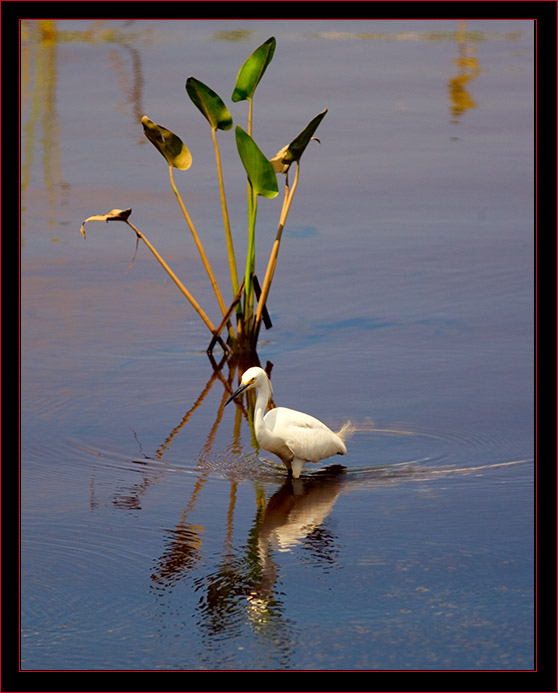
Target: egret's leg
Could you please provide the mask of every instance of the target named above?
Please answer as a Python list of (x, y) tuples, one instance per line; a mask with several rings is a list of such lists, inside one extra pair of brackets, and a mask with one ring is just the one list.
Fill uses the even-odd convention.
[(305, 461), (297, 458), (294, 458), (291, 462), (291, 467), (293, 478), (298, 479), (304, 466)]

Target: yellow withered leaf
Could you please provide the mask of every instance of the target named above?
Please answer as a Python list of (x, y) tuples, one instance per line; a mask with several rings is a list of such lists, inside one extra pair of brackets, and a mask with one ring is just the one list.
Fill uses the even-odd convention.
[(119, 209), (114, 209), (109, 212), (105, 214), (101, 214), (93, 215), (89, 217), (82, 223), (80, 231), (83, 237), (86, 238), (84, 227), (86, 222), (97, 221), (121, 221), (126, 222), (132, 211), (131, 207), (123, 210)]

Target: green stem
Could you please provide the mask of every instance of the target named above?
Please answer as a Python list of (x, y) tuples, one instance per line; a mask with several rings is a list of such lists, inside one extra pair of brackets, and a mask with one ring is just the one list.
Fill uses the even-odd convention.
[(252, 126), (253, 104), (253, 100), (254, 99), (250, 98), (248, 100), (249, 104), (248, 123), (248, 127), (247, 131), (250, 136), (252, 136)]
[[(242, 322), (243, 332), (246, 334), (250, 333), (249, 324), (253, 309), (253, 288), (252, 277), (255, 267), (255, 228), (257, 205), (257, 197), (253, 192), (253, 188), (248, 177), (247, 182), (248, 225), (248, 246), (246, 258), (246, 263), (244, 283), (245, 290), (244, 311)], [(252, 136), (252, 127), (253, 99), (248, 97), (248, 102), (249, 108), (248, 113), (247, 132), (249, 136)]]
[[(245, 280), (245, 296), (244, 323), (246, 329), (251, 317), (253, 310), (253, 286), (252, 277), (255, 267), (255, 229), (257, 209), (257, 196), (253, 191), (249, 183), (248, 212), (248, 246), (246, 259)], [(245, 329), (245, 332), (249, 331)]]

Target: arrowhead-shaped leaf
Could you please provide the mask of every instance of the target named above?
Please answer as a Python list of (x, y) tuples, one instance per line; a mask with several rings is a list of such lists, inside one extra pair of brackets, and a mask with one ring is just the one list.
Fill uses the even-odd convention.
[(152, 121), (145, 114), (141, 120), (144, 130), (146, 136), (165, 158), (169, 165), (181, 170), (186, 170), (190, 168), (192, 162), (192, 158), (190, 153), (180, 138), (170, 131)]
[(278, 188), (276, 174), (271, 164), (258, 147), (250, 135), (249, 135), (238, 125), (235, 131), (237, 147), (241, 160), (253, 189), (256, 194), (268, 198), (274, 198), (278, 193)]
[(275, 171), (285, 173), (293, 161), (299, 161), (305, 149), (321, 121), (327, 113), (327, 108), (325, 110), (313, 118), (303, 131), (288, 145), (283, 148), (271, 159), (271, 163)]
[(221, 98), (212, 90), (206, 85), (193, 77), (189, 77), (186, 82), (186, 90), (191, 100), (202, 113), (208, 121), (213, 129), (228, 130), (232, 128), (233, 120), (231, 115)]
[(236, 84), (231, 98), (233, 102), (238, 102), (243, 100), (252, 99), (254, 92), (266, 69), (273, 57), (276, 45), (275, 37), (271, 37), (266, 41), (253, 52), (241, 67), (237, 76)]

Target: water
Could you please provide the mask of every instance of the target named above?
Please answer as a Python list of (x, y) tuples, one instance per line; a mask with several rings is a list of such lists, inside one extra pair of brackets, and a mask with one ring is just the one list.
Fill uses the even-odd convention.
[[(21, 661), (22, 670), (508, 670), (533, 668), (533, 27), (529, 21), (453, 22), (237, 21), (205, 22), (57, 22), (41, 39), (36, 23), (26, 23), (22, 48)], [(336, 427), (349, 417), (357, 427), (346, 458), (335, 458), (291, 487), (271, 456), (257, 453), (239, 408), (222, 406), (239, 375), (227, 367), (215, 375), (204, 352), (210, 333), (142, 246), (130, 269), (135, 242), (124, 224), (87, 224), (87, 242), (78, 233), (83, 218), (115, 208), (133, 207), (133, 221), (149, 237), (212, 316), (218, 314), (210, 288), (170, 190), (164, 162), (137, 126), (143, 113), (179, 134), (194, 154), (193, 168), (175, 176), (224, 288), (227, 266), (209, 131), (186, 98), (183, 82), (192, 73), (227, 99), (238, 68), (253, 48), (272, 34), (278, 50), (255, 100), (255, 135), (270, 157), (326, 106), (329, 111), (303, 160), (301, 180), (285, 232), (269, 303), (274, 328), (262, 334), (260, 360), (271, 364), (276, 403), (307, 411)], [(245, 250), (245, 191), (232, 141), (223, 132), (220, 141), (238, 258)], [(257, 267), (267, 261), (280, 203), (264, 201), (258, 210)], [(244, 123), (245, 105), (235, 104), (232, 117)]]

